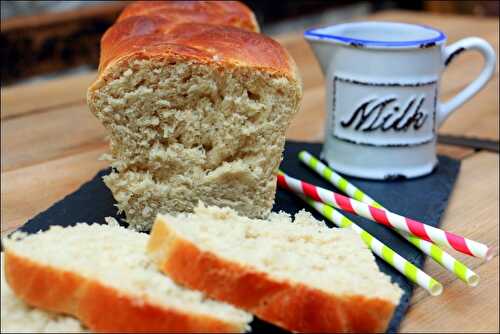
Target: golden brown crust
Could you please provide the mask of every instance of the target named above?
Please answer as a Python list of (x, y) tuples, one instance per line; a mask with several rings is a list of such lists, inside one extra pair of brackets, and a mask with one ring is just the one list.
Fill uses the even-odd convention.
[(259, 32), (259, 28), (253, 13), (247, 6), (237, 1), (138, 1), (126, 7), (116, 21), (119, 22), (133, 16), (157, 16), (175, 20), (179, 23), (191, 22), (215, 24), (236, 27), (250, 31)]
[(36, 262), (7, 250), (5, 254), (5, 270), (6, 280), (16, 295), (30, 305), (51, 311), (73, 315), (92, 331), (97, 332), (167, 332), (172, 331), (201, 332), (233, 332), (243, 330), (234, 325), (211, 317), (193, 314), (151, 303), (144, 299), (138, 300), (94, 280), (91, 280), (71, 272), (59, 270)]
[[(253, 14), (246, 6), (237, 2), (182, 2), (148, 2), (133, 3), (126, 8), (117, 21), (104, 35), (101, 41), (100, 78), (105, 76), (106, 69), (117, 63), (124, 63), (126, 67), (128, 60), (139, 59), (155, 59), (168, 62), (181, 59), (196, 62), (213, 63), (217, 66), (245, 66), (268, 71), (274, 74), (283, 75), (298, 81), (300, 80), (297, 74), (295, 63), (283, 47), (275, 41), (258, 33), (258, 27)], [(99, 86), (95, 84), (90, 90)]]
[[(237, 28), (216, 25), (193, 23), (185, 23), (172, 26), (168, 33), (134, 34), (130, 37), (124, 33), (107, 47), (102, 47), (101, 61), (100, 66), (101, 71), (113, 63), (125, 58), (140, 59), (160, 59), (169, 60), (184, 59), (195, 62), (212, 63), (224, 66), (244, 66), (263, 69), (292, 77), (296, 74), (293, 71), (293, 62), (281, 45), (275, 41), (261, 34), (248, 32)], [(131, 17), (132, 21), (147, 21), (154, 22), (158, 19), (139, 17)], [(114, 35), (114, 31), (110, 29), (109, 34)], [(103, 41), (107, 40), (109, 36), (105, 35)], [(154, 27), (153, 22), (150, 27)]]
[(155, 260), (158, 266), (174, 280), (188, 287), (202, 291), (214, 299), (223, 300), (248, 311), (263, 319), (292, 331), (301, 332), (381, 332), (385, 330), (396, 306), (385, 300), (360, 296), (341, 296), (330, 294), (305, 285), (275, 279), (266, 274), (219, 257), (212, 253), (202, 250), (191, 242), (183, 238), (161, 221), (157, 221), (153, 227), (147, 250)]

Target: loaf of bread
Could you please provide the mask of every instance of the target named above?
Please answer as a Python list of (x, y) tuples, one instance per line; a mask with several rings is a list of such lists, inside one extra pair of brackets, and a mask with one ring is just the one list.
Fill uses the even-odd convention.
[(5, 273), (7, 281), (15, 295), (27, 304), (47, 311), (72, 315), (77, 318), (92, 332), (166, 332), (173, 331), (196, 332), (239, 332), (247, 330), (252, 316), (227, 304), (207, 299), (199, 292), (180, 287), (155, 268), (146, 253), (147, 235), (117, 226), (78, 224), (72, 227), (65, 228), (53, 226), (48, 231), (32, 235), (24, 235), (17, 232), (4, 240), (5, 254)]
[(72, 317), (42, 310), (37, 308), (31, 307), (16, 296), (5, 281), (4, 264), (4, 253), (1, 253), (0, 267), (1, 273), (1, 307), (0, 311), (1, 315), (1, 333), (19, 333), (23, 332), (46, 333), (83, 333), (88, 332), (77, 319)]
[(130, 227), (140, 230), (149, 230), (158, 212), (190, 212), (199, 200), (212, 205), (232, 208), (244, 215), (252, 217), (264, 217), (268, 215), (273, 204), (276, 187), (275, 177), (284, 146), (286, 129), (298, 108), (302, 92), (300, 79), (294, 62), (283, 47), (273, 40), (256, 32), (258, 27), (252, 12), (239, 2), (140, 2), (130, 5), (102, 38), (100, 63), (98, 77), (88, 90), (87, 100), (91, 111), (102, 123), (109, 133), (111, 150), (109, 157), (113, 172), (104, 178), (104, 183), (111, 189), (120, 211), (124, 211)]
[(299, 213), (293, 223), (287, 215), (272, 214), (268, 221), (238, 216), (234, 210), (199, 206), (194, 214), (168, 215), (159, 215), (155, 221), (148, 244), (148, 251), (157, 266), (177, 282), (188, 287), (202, 291), (212, 298), (230, 303), (254, 314), (260, 318), (294, 332), (384, 332), (402, 293), (401, 289), (390, 281), (390, 277), (380, 272), (370, 251), (356, 234), (350, 230), (330, 229), (305, 212)]

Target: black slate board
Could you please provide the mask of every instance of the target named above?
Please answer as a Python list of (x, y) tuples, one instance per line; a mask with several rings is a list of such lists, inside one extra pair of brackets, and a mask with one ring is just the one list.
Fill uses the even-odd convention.
[[(411, 180), (379, 181), (370, 181), (352, 178), (347, 178), (353, 183), (387, 208), (400, 214), (417, 219), (430, 225), (438, 226), (460, 168), (460, 162), (440, 155), (438, 168), (431, 175)], [(102, 181), (102, 176), (107, 174), (110, 170), (102, 170), (93, 179), (83, 185), (77, 190), (27, 222), (19, 229), (30, 233), (48, 229), (50, 225), (73, 225), (78, 222), (93, 222), (104, 223), (104, 217), (111, 216), (120, 219), (124, 218), (116, 215), (115, 202), (110, 192)], [(333, 186), (323, 180), (299, 161), (297, 157), (298, 151), (305, 149), (318, 157), (322, 144), (316, 144), (293, 142), (287, 142), (283, 162), (280, 168), (290, 175), (329, 189), (334, 190)], [(424, 259), (423, 254), (394, 232), (382, 226), (359, 217), (348, 214), (355, 222), (417, 266), (421, 267)], [(377, 262), (381, 270), (391, 276), (394, 281), (404, 290), (404, 294), (390, 324), (388, 332), (396, 332), (407, 308), (413, 289), (413, 285), (405, 277), (377, 257)], [(312, 212), (317, 219), (324, 220), (320, 215), (306, 207), (302, 201), (290, 193), (279, 189), (277, 193), (273, 211), (283, 211), (293, 214), (302, 209), (306, 209)], [(257, 319), (252, 322), (252, 332), (283, 332), (283, 330)]]

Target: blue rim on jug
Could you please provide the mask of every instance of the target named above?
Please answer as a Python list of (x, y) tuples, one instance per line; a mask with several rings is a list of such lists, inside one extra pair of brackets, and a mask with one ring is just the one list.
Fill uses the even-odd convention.
[[(380, 48), (421, 48), (432, 47), (444, 43), (447, 38), (443, 32), (437, 29), (428, 26), (395, 22), (388, 22), (370, 21), (368, 22), (359, 22), (347, 23), (318, 28), (310, 29), (304, 32), (304, 37), (309, 40), (320, 41), (345, 44), (357, 47)], [(400, 33), (404, 33), (404, 29), (420, 30), (422, 35), (427, 35), (432, 34), (433, 36), (418, 39), (400, 40), (387, 40), (369, 39), (349, 36), (345, 31), (351, 28), (361, 28), (365, 25), (372, 34), (377, 28), (384, 27), (391, 27), (394, 33), (385, 33), (385, 37), (395, 34), (399, 29)]]

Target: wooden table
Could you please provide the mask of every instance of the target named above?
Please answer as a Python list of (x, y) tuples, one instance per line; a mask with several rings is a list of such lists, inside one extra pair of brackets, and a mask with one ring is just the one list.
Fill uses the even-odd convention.
[[(96, 73), (91, 73), (46, 82), (29, 84), (2, 89), (1, 114), (1, 178), (1, 233), (12, 230), (34, 215), (75, 190), (107, 164), (97, 159), (108, 149), (104, 129), (88, 110), (85, 101), (85, 92)], [(401, 331), (499, 331), (499, 256), (488, 262), (457, 255), (461, 259), (481, 276), (481, 282), (477, 288), (470, 288), (431, 261), (426, 261), (424, 270), (444, 283), (445, 291), (440, 297), (432, 297), (420, 288), (416, 289), (407, 315), (401, 326)], [(446, 229), (498, 247), (499, 219), (499, 158), (497, 154), (441, 145), (438, 152), (462, 160), (462, 169), (442, 224)], [(324, 97), (323, 77), (313, 55), (299, 33), (277, 37), (287, 48), (296, 60), (303, 78), (305, 91), (301, 110), (288, 132), (288, 139), (319, 141), (323, 138)], [(499, 79), (497, 66), (496, 74), (483, 91), (453, 115), (439, 132), (446, 134), (465, 135), (499, 140), (499, 103), (498, 99)], [(394, 11), (377, 13), (368, 19), (384, 19), (427, 24), (440, 28), (448, 34), (450, 42), (471, 35), (479, 36), (489, 41), (498, 52), (498, 19), (473, 18), (453, 16), (440, 16)], [(454, 95), (480, 71), (479, 55), (468, 53), (458, 57), (445, 73), (441, 92), (444, 99)]]

